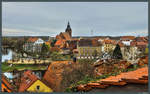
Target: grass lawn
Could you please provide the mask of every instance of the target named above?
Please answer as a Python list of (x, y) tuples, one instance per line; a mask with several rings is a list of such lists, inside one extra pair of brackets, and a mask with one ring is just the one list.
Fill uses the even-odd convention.
[(28, 69), (33, 70), (46, 70), (47, 66), (48, 65), (41, 65), (37, 64), (39, 65), (31, 64), (15, 64), (10, 67), (9, 65), (11, 64), (5, 63), (0, 64), (2, 65), (1, 69), (2, 67), (2, 72), (9, 72), (15, 70), (13, 69), (22, 70)]

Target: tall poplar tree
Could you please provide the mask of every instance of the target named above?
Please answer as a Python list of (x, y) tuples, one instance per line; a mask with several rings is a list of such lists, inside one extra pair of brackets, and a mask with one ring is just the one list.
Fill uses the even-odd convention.
[(117, 44), (113, 52), (113, 56), (111, 56), (115, 59), (122, 59), (122, 55), (121, 50), (119, 44)]

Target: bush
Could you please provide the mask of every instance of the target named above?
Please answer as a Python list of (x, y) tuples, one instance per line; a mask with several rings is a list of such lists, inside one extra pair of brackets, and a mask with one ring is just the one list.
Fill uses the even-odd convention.
[[(93, 76), (94, 72), (94, 67), (91, 62), (88, 61), (90, 60), (84, 60), (82, 61), (81, 59), (81, 61), (75, 64), (73, 64), (68, 67), (66, 67), (62, 74), (62, 78), (63, 78), (61, 85), (62, 89), (65, 88), (69, 87), (71, 85), (73, 87), (75, 87), (80, 84), (84, 84), (92, 80), (93, 80), (94, 74)], [(74, 89), (75, 91), (75, 88)]]
[(71, 88), (66, 88), (65, 92), (72, 92)]

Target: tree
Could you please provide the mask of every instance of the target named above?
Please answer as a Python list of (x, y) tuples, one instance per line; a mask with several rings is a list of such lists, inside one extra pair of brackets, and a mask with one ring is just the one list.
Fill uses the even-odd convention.
[(57, 40), (55, 38), (54, 40), (52, 40), (51, 45), (53, 48)]
[(113, 52), (113, 56), (111, 56), (115, 59), (122, 59), (122, 55), (121, 50), (119, 45), (117, 44)]
[(44, 43), (42, 44), (41, 53), (41, 57), (44, 59), (47, 55), (49, 51), (49, 46)]
[(98, 54), (97, 50), (94, 50), (93, 55), (94, 59), (95, 58), (99, 55)]
[(71, 64), (67, 66), (66, 65), (63, 69), (65, 70), (62, 72), (62, 79), (60, 87), (63, 89), (61, 90), (66, 90), (64, 89), (68, 87), (72, 84), (74, 84), (82, 80), (84, 81), (85, 83), (87, 79), (90, 78), (94, 78), (95, 74), (94, 76), (94, 72), (95, 66), (94, 68), (92, 60), (88, 59), (85, 59), (81, 60), (77, 63)]
[(51, 59), (55, 61), (59, 60), (63, 60), (62, 57), (63, 59), (63, 55), (62, 55), (58, 52), (52, 52), (51, 55)]
[(15, 47), (17, 51), (17, 53), (21, 54), (22, 58), (23, 57), (24, 51), (23, 47), (24, 43), (24, 40), (18, 40), (15, 46)]

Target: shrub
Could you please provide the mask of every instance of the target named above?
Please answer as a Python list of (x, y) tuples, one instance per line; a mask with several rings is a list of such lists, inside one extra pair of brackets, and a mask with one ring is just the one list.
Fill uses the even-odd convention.
[(88, 82), (89, 81), (94, 80), (92, 79), (94, 76), (94, 67), (91, 62), (87, 61), (89, 60), (84, 60), (82, 61), (81, 59), (81, 61), (75, 64), (70, 65), (70, 67), (64, 68), (64, 70), (62, 74), (62, 78), (63, 78), (61, 85), (62, 85), (62, 89), (65, 88), (69, 87), (71, 85), (73, 87), (75, 87), (80, 84), (84, 84)]

